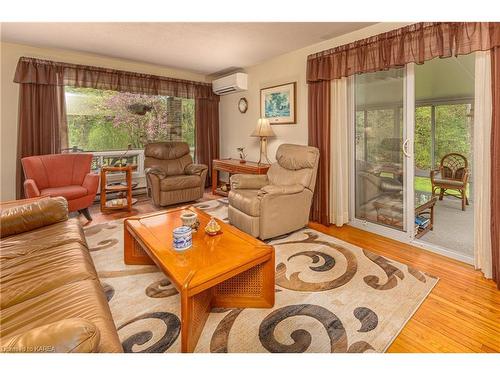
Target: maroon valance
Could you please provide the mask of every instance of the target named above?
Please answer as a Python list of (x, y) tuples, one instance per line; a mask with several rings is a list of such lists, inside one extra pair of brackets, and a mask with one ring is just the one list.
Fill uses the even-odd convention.
[(194, 99), (198, 98), (219, 100), (219, 96), (213, 93), (210, 83), (199, 82), (119, 70), (44, 60), (25, 57), (20, 57), (14, 79), (18, 83), (30, 83), (44, 85), (63, 85), (108, 90), (120, 91), (150, 95), (160, 95)]
[(436, 57), (444, 58), (454, 56), (467, 54), (477, 51), (483, 51), (500, 46), (500, 23), (490, 22), (425, 22), (411, 25), (307, 56), (307, 82), (312, 82), (337, 79), (359, 73), (373, 72), (403, 66), (408, 63), (414, 63), (421, 64)]

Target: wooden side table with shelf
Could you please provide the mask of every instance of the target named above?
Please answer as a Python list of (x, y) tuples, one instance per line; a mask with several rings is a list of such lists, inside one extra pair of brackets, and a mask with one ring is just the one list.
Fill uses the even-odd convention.
[[(137, 165), (129, 165), (127, 166), (105, 166), (101, 168), (100, 177), (100, 208), (103, 213), (119, 210), (126, 210), (130, 212), (132, 209), (132, 205), (138, 201), (132, 197), (132, 189), (133, 185), (132, 180), (132, 172), (137, 169)], [(107, 205), (107, 193), (126, 193), (127, 204), (112, 206)], [(119, 173), (124, 171), (125, 175), (125, 183), (109, 185), (107, 183), (107, 173)]]
[(216, 194), (224, 196), (227, 196), (229, 191), (224, 191), (219, 187), (218, 172), (221, 171), (228, 172), (230, 175), (239, 173), (246, 174), (266, 174), (270, 166), (269, 164), (259, 164), (255, 162), (247, 161), (245, 163), (241, 163), (238, 159), (232, 159), (214, 159), (212, 162), (212, 194)]
[(433, 230), (434, 220), (434, 210), (438, 199), (437, 196), (433, 196), (428, 194), (427, 193), (425, 198), (418, 201), (415, 197), (415, 216), (424, 215), (428, 215), (430, 220), (429, 225), (425, 228), (418, 228), (414, 238), (420, 238), (428, 232)]

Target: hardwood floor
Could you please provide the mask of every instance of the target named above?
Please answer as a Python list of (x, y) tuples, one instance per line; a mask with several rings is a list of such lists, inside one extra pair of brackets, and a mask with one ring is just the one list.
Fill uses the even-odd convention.
[[(440, 278), (438, 283), (389, 348), (387, 352), (500, 352), (500, 293), (493, 282), (484, 278), (480, 272), (474, 270), (472, 266), (402, 243), (349, 226), (338, 228), (334, 226), (327, 227), (316, 223), (310, 223), (310, 227), (389, 258), (415, 267)], [(146, 196), (140, 198), (132, 213), (123, 212), (106, 215), (100, 213), (98, 204), (92, 208), (93, 224), (157, 210)], [(207, 200), (217, 198), (206, 191), (203, 200)], [(85, 218), (79, 217), (83, 225), (88, 225)]]
[(349, 226), (338, 228), (334, 226), (327, 227), (316, 223), (309, 223), (310, 227), (389, 258), (410, 265), (440, 278), (438, 283), (389, 348), (389, 352), (500, 352), (500, 292), (496, 288), (495, 283), (486, 279), (470, 265), (390, 239)]

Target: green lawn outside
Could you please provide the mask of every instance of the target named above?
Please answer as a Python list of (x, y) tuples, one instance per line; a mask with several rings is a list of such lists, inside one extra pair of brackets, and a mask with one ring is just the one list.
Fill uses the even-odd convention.
[(431, 183), (430, 178), (424, 177), (415, 176), (414, 183), (414, 187), (416, 191), (431, 192)]

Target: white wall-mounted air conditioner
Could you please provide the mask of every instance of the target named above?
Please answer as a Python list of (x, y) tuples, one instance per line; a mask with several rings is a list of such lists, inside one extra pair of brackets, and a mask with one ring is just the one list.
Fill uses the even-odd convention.
[(218, 95), (225, 95), (246, 90), (247, 90), (248, 76), (246, 73), (235, 73), (212, 81), (213, 92)]

